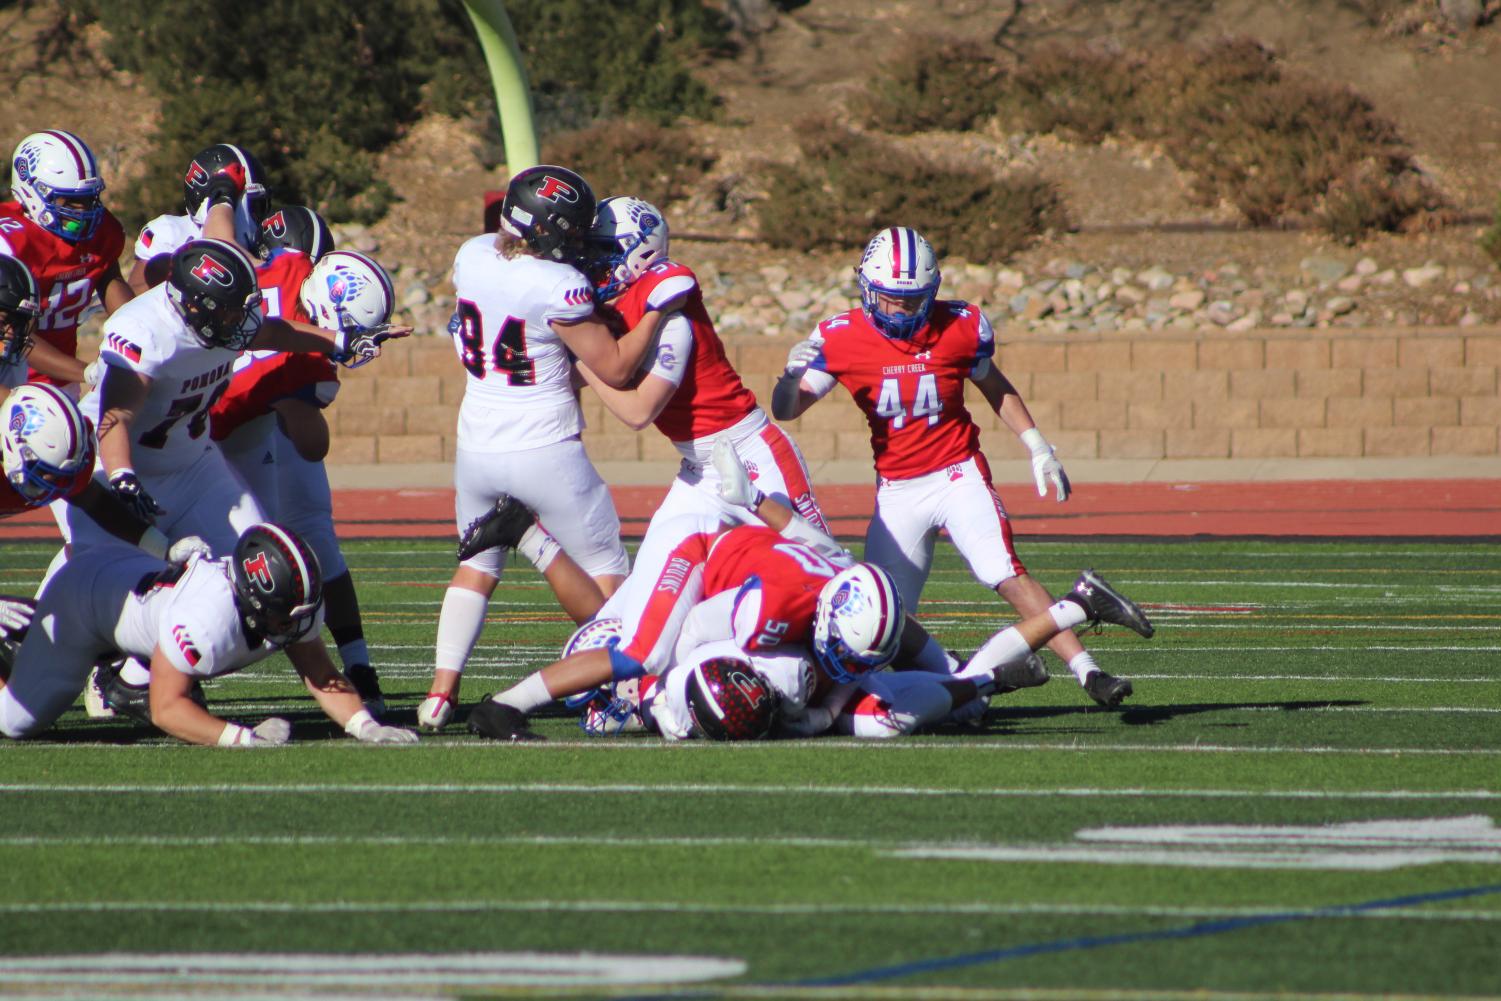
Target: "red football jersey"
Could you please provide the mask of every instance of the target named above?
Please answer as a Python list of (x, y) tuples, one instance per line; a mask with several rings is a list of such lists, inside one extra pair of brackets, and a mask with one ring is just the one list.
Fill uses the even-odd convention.
[[(790, 540), (766, 526), (739, 526), (723, 534), (713, 543), (705, 566), (704, 597), (752, 585), (760, 589), (760, 619), (744, 647), (748, 652), (793, 643), (805, 643), (810, 639), (818, 594), (839, 569), (808, 545)], [(737, 623), (737, 640), (741, 631)]]
[(635, 326), (648, 309), (647, 301), (652, 290), (665, 281), (685, 277), (694, 283), (682, 312), (692, 327), (693, 341), (690, 358), (683, 380), (654, 423), (661, 432), (674, 442), (690, 441), (715, 435), (750, 415), (757, 406), (756, 398), (745, 386), (730, 362), (704, 305), (701, 291), (691, 268), (664, 260), (651, 268), (610, 304), (621, 314), (627, 330)]
[[(18, 201), (0, 202), (0, 251), (20, 259), (29, 268), (38, 285), (42, 305), (36, 335), (69, 355), (77, 355), (77, 330), (83, 314), (99, 292), (104, 271), (119, 262), (124, 246), (124, 233), (120, 222), (106, 210), (94, 233), (87, 239), (74, 244), (52, 233), (28, 219)], [(30, 381), (56, 383), (32, 369), (27, 376)]]
[(887, 479), (909, 479), (964, 461), (979, 451), (979, 430), (964, 405), (964, 385), (979, 364), (993, 355), (994, 341), (989, 324), (977, 308), (960, 301), (935, 301), (926, 326), (908, 341), (889, 338), (871, 324), (861, 309), (853, 309), (821, 322), (816, 333), (823, 339), (822, 355), (810, 368), (827, 372), (848, 390), (869, 423), (876, 472)]
[[(270, 412), (274, 402), (299, 394), (321, 382), (337, 382), (338, 376), (336, 365), (326, 355), (264, 351), (256, 352), (238, 362), (226, 390), (210, 410), (210, 434), (215, 441), (222, 440), (245, 423)], [(262, 308), (267, 317), (280, 317), (301, 322), (310, 322), (299, 296), (301, 286), (313, 267), (311, 259), (296, 250), (283, 250), (258, 266), (257, 273), (263, 297)], [(319, 402), (315, 394), (306, 394), (311, 402)]]

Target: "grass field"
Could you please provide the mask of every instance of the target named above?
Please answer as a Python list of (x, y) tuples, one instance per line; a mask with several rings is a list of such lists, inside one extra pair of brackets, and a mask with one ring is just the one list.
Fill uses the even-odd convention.
[[(1022, 542), (1031, 570), (1056, 591), (1090, 564), (1147, 607), (1159, 630), (1150, 643), (1116, 628), (1087, 640), (1106, 670), (1133, 678), (1137, 693), (1123, 712), (1096, 709), (1056, 659), (1050, 685), (996, 699), (982, 729), (868, 745), (837, 738), (753, 745), (665, 745), (650, 737), (590, 741), (562, 715), (539, 721), (548, 743), (501, 747), (455, 729), (412, 748), (360, 747), (320, 717), (279, 658), (208, 686), (211, 706), (232, 719), (282, 714), (296, 723), (292, 747), (248, 753), (183, 747), (127, 723), (88, 721), (76, 707), (44, 741), (0, 745), (0, 993), (6, 996), (393, 997), (496, 996), (1039, 998), (1501, 997), (1501, 547), (1493, 544)], [(397, 722), (409, 723), (428, 682), (437, 610), (452, 564), (449, 544), (398, 540), (349, 546), (371, 642)], [(510, 570), (466, 684), (466, 703), (549, 661), (571, 629), (534, 573)], [(919, 613), (949, 647), (970, 650), (1008, 619), (947, 550)], [(50, 555), (50, 546), (6, 545), (0, 592), (27, 591)]]

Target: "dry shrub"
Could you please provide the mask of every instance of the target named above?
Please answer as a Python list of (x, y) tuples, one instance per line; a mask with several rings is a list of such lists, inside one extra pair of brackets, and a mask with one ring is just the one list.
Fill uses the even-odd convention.
[(1145, 131), (1138, 91), (1143, 86), (1144, 60), (1109, 46), (1050, 43), (1030, 54), (1004, 80), (997, 108), (1004, 128), (1042, 134), (1052, 133), (1077, 141), (1096, 143), (1111, 135), (1138, 135)]
[(871, 89), (854, 101), (852, 111), (866, 126), (896, 134), (906, 134), (935, 130), (962, 131), (977, 127), (994, 114), (1001, 90), (997, 85), (1004, 71), (988, 49), (975, 43), (928, 36), (917, 39), (912, 47), (884, 65), (873, 77)]
[(589, 181), (599, 199), (623, 193), (642, 198), (661, 208), (691, 195), (715, 161), (713, 156), (695, 144), (684, 132), (666, 129), (649, 121), (627, 119), (550, 137), (546, 143), (544, 159), (576, 170)]
[(972, 261), (1003, 261), (1033, 243), (1046, 231), (1065, 227), (1068, 223), (1056, 185), (1034, 174), (1020, 173), (1000, 178), (987, 169), (944, 167), (876, 137), (854, 133), (829, 119), (818, 119), (799, 123), (801, 160), (795, 164), (768, 167), (767, 188), (772, 194), (758, 211), (761, 236), (774, 246), (798, 248), (862, 246), (879, 227), (906, 224), (922, 232), (942, 254), (955, 254)]
[(1501, 266), (1501, 199), (1498, 199), (1496, 211), (1492, 225), (1483, 233), (1479, 241), (1481, 247), (1500, 268)]

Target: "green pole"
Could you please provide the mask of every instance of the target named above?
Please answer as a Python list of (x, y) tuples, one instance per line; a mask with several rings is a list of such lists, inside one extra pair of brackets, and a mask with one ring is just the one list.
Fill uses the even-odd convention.
[(475, 26), (492, 80), (502, 132), (508, 170), (511, 175), (539, 163), (539, 147), (532, 111), (529, 88), (515, 35), (502, 0), (464, 0), (465, 9)]

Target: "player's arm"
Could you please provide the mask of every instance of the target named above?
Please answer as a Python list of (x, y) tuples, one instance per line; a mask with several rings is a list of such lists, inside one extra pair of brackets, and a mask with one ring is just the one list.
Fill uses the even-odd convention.
[(115, 365), (106, 367), (106, 377), (102, 379), (99, 391), (101, 395), (98, 435), (100, 458), (106, 473), (112, 475), (122, 469), (130, 469), (132, 465), (131, 444), (131, 427), (137, 414), (146, 401), (152, 382), (150, 378), (136, 371)]
[(130, 545), (135, 545), (160, 558), (165, 558), (168, 540), (162, 532), (139, 517), (129, 508), (118, 500), (113, 492), (92, 478), (81, 492), (67, 500), (81, 510), (106, 531)]
[(307, 323), (279, 318), (265, 318), (250, 346), (252, 350), (266, 350), (329, 355), (340, 361), (369, 353), (371, 357), (379, 354), (379, 346), (387, 340), (408, 337), (412, 332), (412, 327), (387, 324), (367, 330), (332, 331)]
[(271, 405), (276, 414), (278, 426), (291, 442), (300, 457), (309, 462), (318, 462), (325, 458), (329, 450), (331, 438), (327, 421), (322, 411), (315, 405), (294, 397), (289, 397), (277, 401)]
[(149, 705), (153, 724), (166, 733), (188, 743), (209, 746), (221, 743), (221, 738), (232, 740), (236, 735), (230, 728), (245, 730), (214, 716), (195, 703), (190, 696), (192, 678), (175, 667), (159, 645), (152, 654), (150, 666)]
[(1050, 481), (1056, 489), (1058, 502), (1066, 500), (1071, 493), (1071, 485), (1051, 446), (1036, 426), (1035, 421), (1017, 389), (995, 365), (985, 360), (970, 377), (990, 406), (1012, 432), (1016, 434), (1030, 452), (1036, 486), (1040, 497), (1046, 497)]
[(27, 363), (35, 370), (52, 379), (66, 383), (78, 383), (84, 381), (85, 364), (78, 359), (40, 338), (36, 338), (27, 357)]
[(576, 321), (552, 320), (549, 324), (569, 350), (603, 382), (611, 387), (622, 388), (630, 383), (666, 316), (680, 308), (688, 293), (684, 292), (658, 307), (650, 308), (629, 332), (617, 340), (603, 320), (595, 314)]
[(107, 315), (112, 314), (135, 296), (136, 291), (122, 275), (118, 262), (111, 262), (102, 274), (97, 286), (97, 293)]
[(800, 416), (832, 388), (833, 380), (825, 375), (821, 381), (808, 376), (809, 367), (821, 357), (823, 340), (816, 331), (813, 336), (797, 343), (789, 351), (786, 366), (774, 386), (772, 397), (772, 414), (779, 420), (791, 420)]
[(626, 387), (617, 389), (606, 384), (583, 364), (576, 365), (575, 369), (597, 393), (608, 410), (633, 430), (640, 430), (650, 425), (660, 414), (674, 395), (684, 376), (693, 345), (692, 324), (680, 313), (674, 313), (663, 322), (654, 359), (645, 373), (637, 376)]
[(343, 673), (333, 664), (321, 638), (315, 637), (292, 644), (285, 648), (285, 653), (312, 696), (327, 716), (358, 741), (373, 743), (415, 743), (418, 737), (414, 731), (379, 724), (364, 707), (359, 695)]
[(169, 274), (171, 254), (159, 254), (145, 259), (137, 258), (134, 262), (126, 283), (132, 295), (139, 295), (166, 280)]

